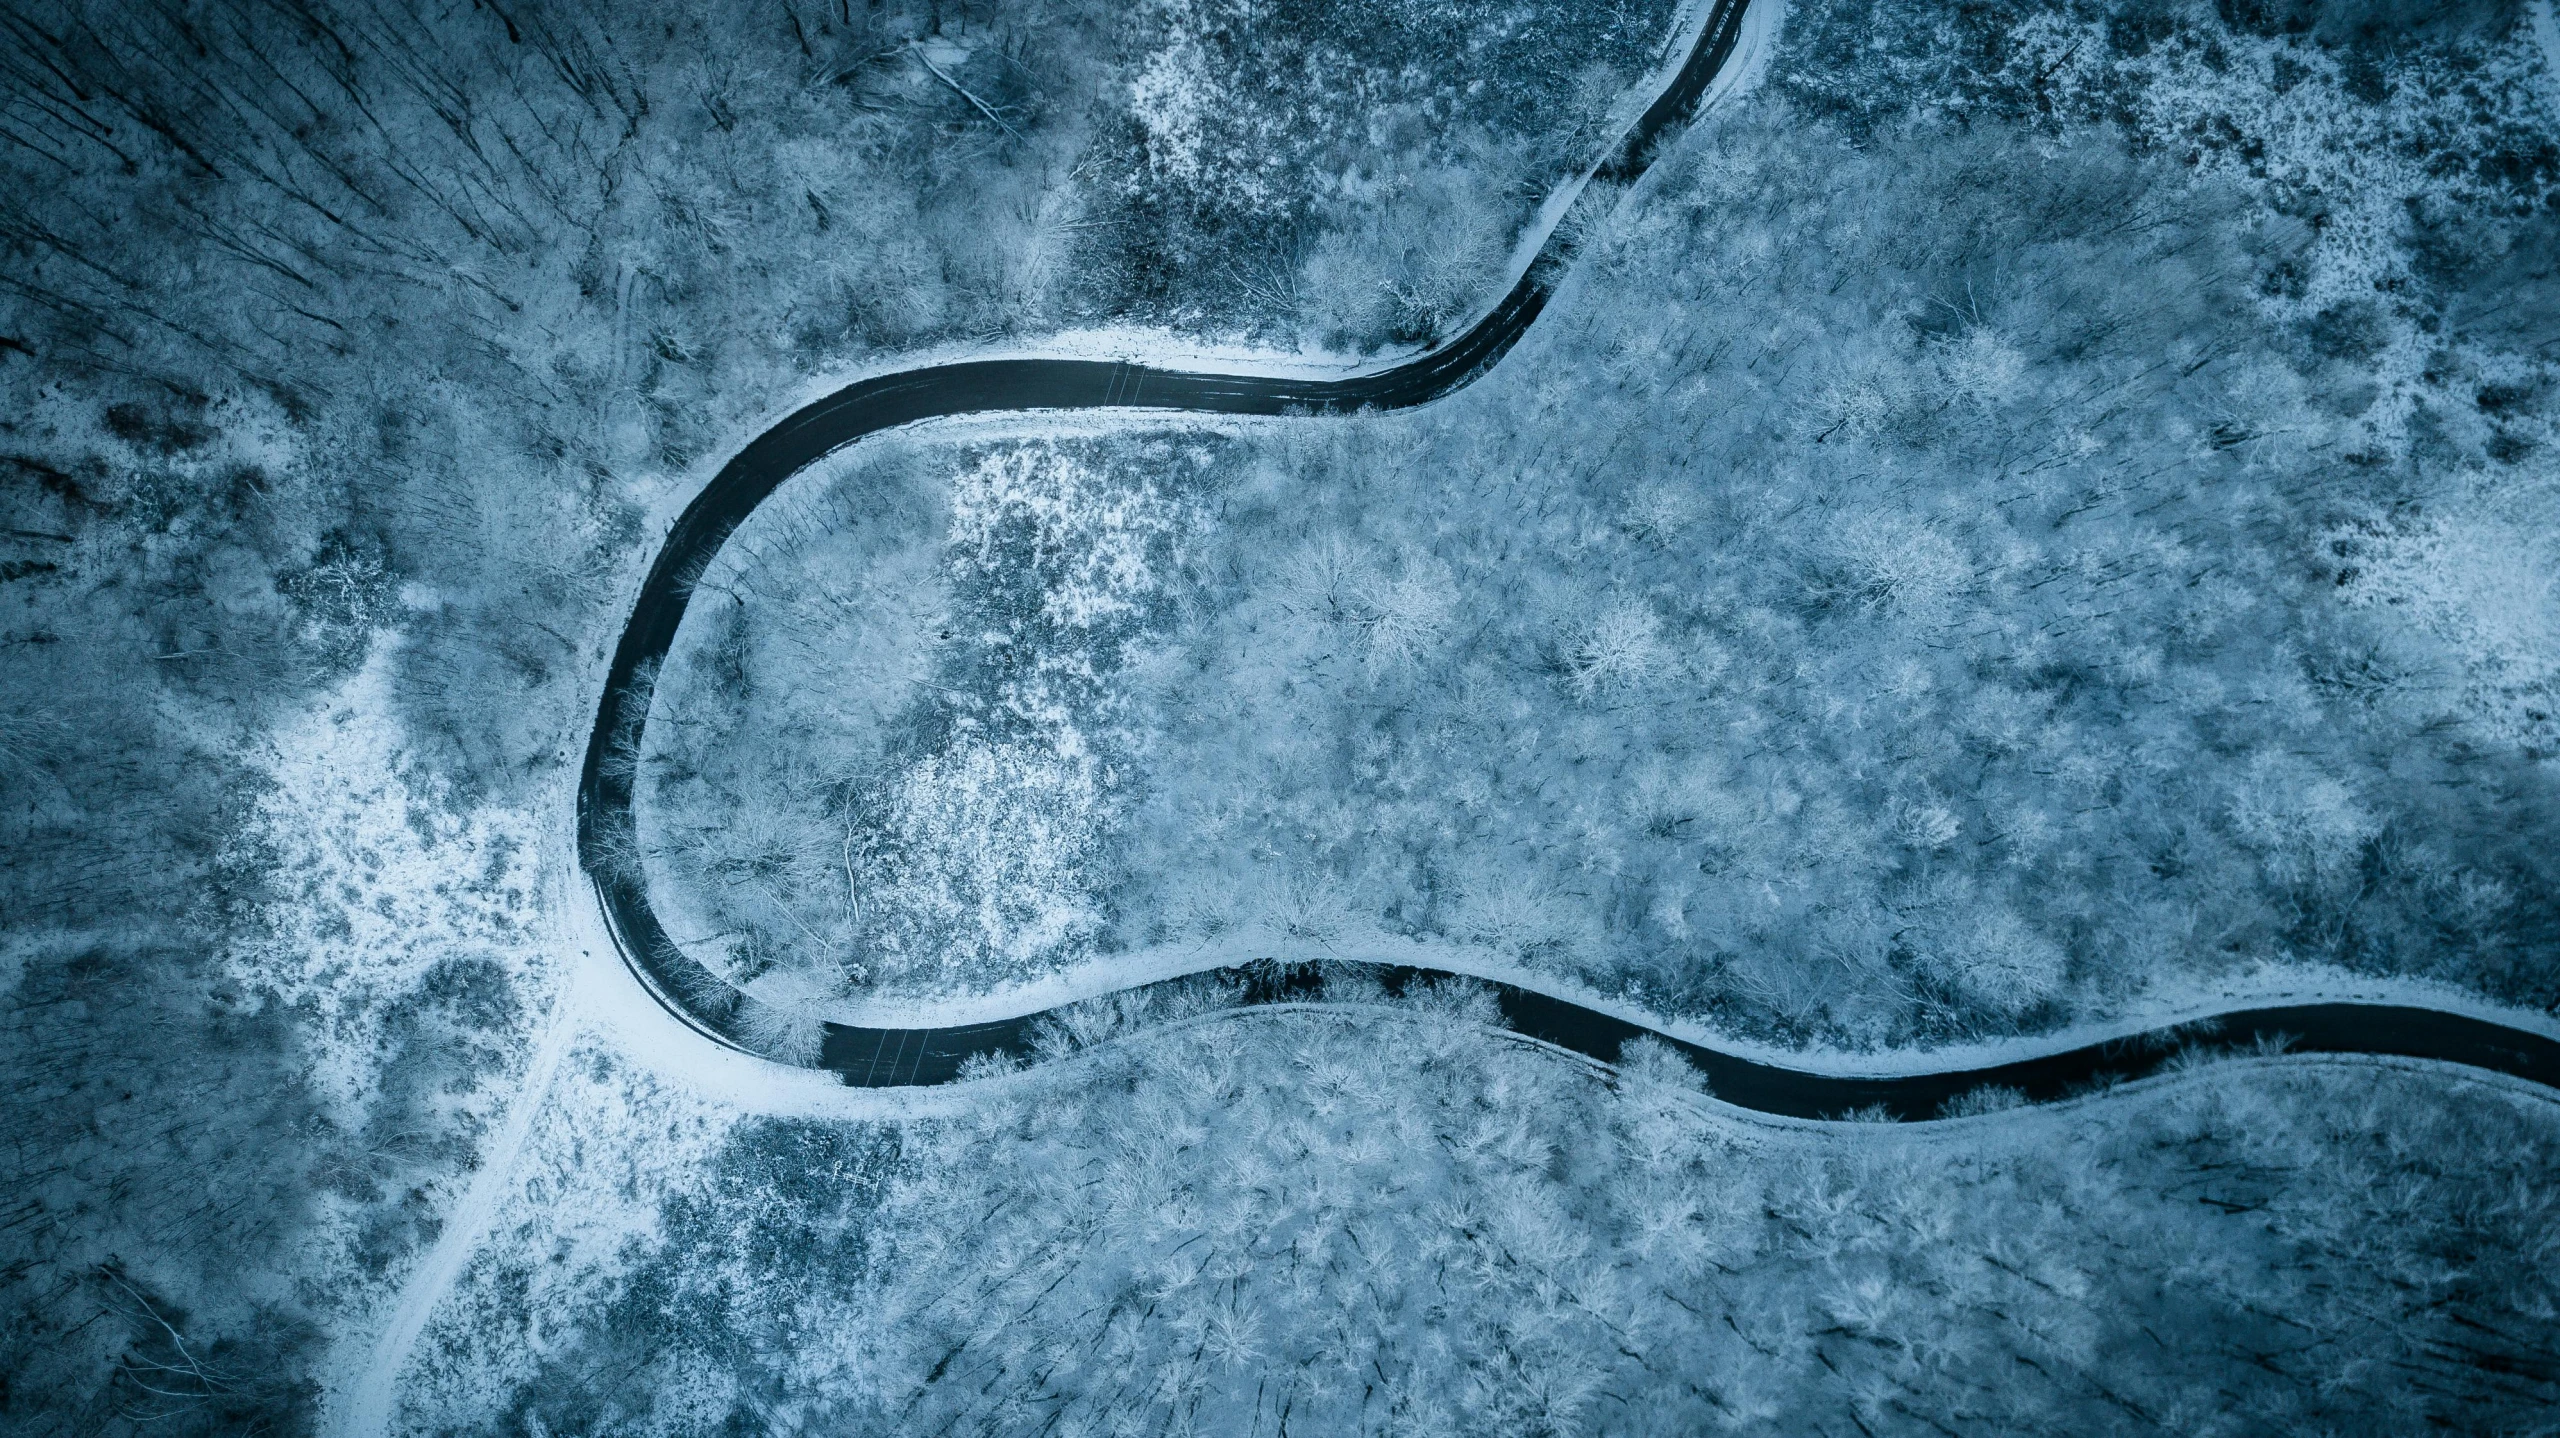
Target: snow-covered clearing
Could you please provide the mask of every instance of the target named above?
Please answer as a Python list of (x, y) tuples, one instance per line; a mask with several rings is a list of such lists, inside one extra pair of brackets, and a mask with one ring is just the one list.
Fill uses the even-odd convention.
[(268, 940), (230, 956), (232, 975), (250, 993), (310, 1015), (315, 1076), (341, 1123), (359, 1125), (384, 1076), (383, 1028), (388, 1012), (440, 962), (460, 954), (494, 961), (537, 1001), (552, 978), (526, 926), (547, 904), (536, 862), (542, 819), (531, 813), (470, 807), (458, 800), (445, 780), (411, 757), (391, 689), (392, 657), (386, 641), (346, 683), (274, 736), (264, 770), (271, 784), (251, 830), (284, 897)]
[[(376, 1325), (360, 1316), (388, 1309), (390, 1330), (414, 1332), (417, 1295), (431, 1296), (478, 1226), (473, 1210), (529, 1122), (567, 1029), (559, 967), (540, 942), (536, 915), (559, 909), (559, 895), (547, 891), (541, 815), (467, 804), (409, 752), (392, 693), (390, 641), (382, 641), (357, 673), (275, 736), (263, 768), (270, 786), (246, 835), (281, 894), (263, 941), (227, 956), (232, 977), (248, 995), (297, 1013), (314, 1087), (340, 1131), (359, 1135), (396, 1097), (385, 1090), (405, 1063), (460, 1065), (431, 1085), (430, 1118), (436, 1130), (480, 1138), (480, 1176), (461, 1194), (459, 1175), (424, 1180), (427, 1202), (447, 1213), (437, 1246), (399, 1289), (400, 1271), (342, 1282), (335, 1300), (347, 1323), (333, 1370), (341, 1396)], [(474, 1035), (499, 1057), (496, 1071), (477, 1071), (458, 1053), (420, 1054), (395, 1026), (444, 975), (473, 975), (479, 1002), (517, 1027)], [(365, 1206), (332, 1191), (331, 1273), (360, 1276), (368, 1271), (357, 1255)], [(549, 1029), (541, 1044), (516, 1045), (510, 1039), (537, 1026)], [(503, 1108), (509, 1125), (492, 1140), (485, 1138)], [(359, 1419), (349, 1432), (374, 1431)]]

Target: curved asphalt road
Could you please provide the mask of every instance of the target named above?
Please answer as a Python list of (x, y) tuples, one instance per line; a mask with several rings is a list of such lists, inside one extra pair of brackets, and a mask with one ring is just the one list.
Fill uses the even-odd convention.
[[(1415, 407), (1456, 391), (1500, 359), (1538, 316), (1573, 257), (1572, 225), (1560, 225), (1499, 305), (1454, 342), (1395, 368), (1339, 380), (1196, 373), (1101, 361), (1024, 358), (938, 365), (862, 381), (803, 408), (750, 442), (681, 513), (649, 573), (615, 652), (581, 775), (578, 809), (579, 851), (624, 962), (663, 1007), (709, 1040), (757, 1054), (755, 1001), (679, 949), (657, 918), (635, 861), (634, 768), (658, 667), (675, 638), (695, 581), (743, 520), (794, 473), (869, 434), (931, 418), (1013, 411), (1118, 408), (1261, 416)], [(2041, 1101), (2153, 1072), (2183, 1048), (2240, 1048), (2282, 1039), (2291, 1051), (2377, 1054), (2455, 1061), (2560, 1088), (2560, 1041), (2462, 1015), (2405, 1006), (2324, 1004), (2238, 1011), (2198, 1024), (1980, 1069), (1888, 1077), (1831, 1076), (1765, 1064), (1659, 1034), (1703, 1071), (1716, 1097), (1747, 1108), (1802, 1119), (1878, 1110), (1907, 1121), (1936, 1117), (1946, 1100), (1983, 1085), (2004, 1085)], [(819, 1064), (859, 1087), (948, 1084), (972, 1053), (1027, 1054), (1043, 1013), (960, 1027), (902, 1030), (826, 1024)], [(1748, 0), (1718, 0), (1688, 60), (1595, 173), (1599, 179), (1628, 182), (1643, 173), (1657, 140), (1686, 119), (1735, 48)], [(1530, 989), (1489, 983), (1508, 1025), (1520, 1034), (1611, 1063), (1624, 1042), (1651, 1030)], [(1300, 1001), (1322, 994), (1315, 968), (1265, 965), (1218, 971), (1232, 997), (1245, 1004)], [(1391, 993), (1418, 981), (1465, 976), (1383, 965), (1372, 970)], [(1587, 191), (1576, 206), (1609, 203), (1607, 194)]]

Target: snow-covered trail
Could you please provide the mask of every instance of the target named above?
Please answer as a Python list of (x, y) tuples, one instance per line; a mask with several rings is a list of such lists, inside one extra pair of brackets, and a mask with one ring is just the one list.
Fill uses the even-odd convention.
[(527, 1065), (524, 1077), (498, 1138), (482, 1156), (482, 1165), (430, 1250), (407, 1281), (369, 1349), (344, 1358), (329, 1406), (327, 1430), (344, 1438), (365, 1438), (389, 1432), (396, 1412), (399, 1376), (431, 1315), (465, 1270), (486, 1228), (515, 1184), (517, 1164), (549, 1095), (560, 1062), (580, 1030), (574, 981), (559, 994), (547, 1029)]

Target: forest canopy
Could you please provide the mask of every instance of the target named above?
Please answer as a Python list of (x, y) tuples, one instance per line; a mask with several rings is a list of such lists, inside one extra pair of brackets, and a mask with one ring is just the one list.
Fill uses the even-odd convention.
[[(1471, 990), (1124, 1032), (1108, 1003), (1047, 1031), (1039, 1072), (978, 1071), (983, 1104), (885, 1122), (756, 1117), (695, 1081), (687, 1050), (622, 1048), (568, 975), (593, 917), (568, 837), (575, 756), (656, 530), (718, 462), (802, 396), (919, 355), (1052, 340), (1383, 356), (1434, 341), (1495, 295), (1523, 225), (1598, 149), (1664, 55), (1672, 5), (1295, 0), (763, 0), (690, 7), (583, 0), (31, 0), (0, 13), (0, 1057), (12, 1087), (0, 1232), (0, 1428), (44, 1434), (313, 1433), (374, 1382), (416, 1432), (1423, 1431), (2528, 1430), (2554, 1407), (2550, 1105), (2442, 1070), (2260, 1057), (2026, 1115), (1986, 1090), (1920, 1131), (1743, 1129), (1658, 1054), (1602, 1077), (1502, 1040)], [(2551, 765), (2560, 746), (2554, 65), (2522, 3), (2367, 0), (1799, 0), (1758, 89), (1670, 139), (1647, 178), (1567, 236), (1579, 262), (1526, 342), (1459, 399), (1404, 418), (923, 433), (865, 447), (769, 505), (698, 592), (643, 755), (650, 881), (680, 939), (798, 1023), (829, 1003), (923, 999), (1158, 950), (1335, 953), (1367, 940), (1444, 945), (1769, 1042), (1899, 1046), (2040, 1031), (2251, 973), (2429, 979), (2520, 1006), (2560, 999)]]
[[(2083, 119), (2101, 106), (2075, 87), (2038, 108), (1994, 86), (1961, 119), (1851, 107), (1830, 50), (1777, 72), (1774, 96), (1678, 149), (1603, 235), (1555, 321), (1477, 388), (1410, 418), (1093, 438), (909, 442), (803, 480), (723, 557), (663, 689), (650, 821), (662, 889), (734, 975), (800, 996), (980, 990), (1161, 949), (1310, 957), (1442, 944), (1764, 1038), (1903, 1045), (2051, 1027), (2286, 965), (2441, 980), (2532, 1007), (2560, 1001), (2560, 788), (2560, 624), (2547, 348), (2498, 300), (2546, 227), (2550, 158), (2518, 146), (2527, 94), (2419, 88), (2478, 36), (2457, 29), (2383, 63), (2382, 94), (2354, 90), (2355, 50), (2319, 50), (2279, 97), (2272, 42), (2233, 32), (2218, 101), (2257, 124), (2225, 155)], [(2072, 78), (2137, 119), (2190, 79), (2194, 33), (2173, 27)], [(2373, 250), (2368, 192), (2417, 170), (2437, 177)], [(2318, 147), (2358, 129), (2406, 139), (2358, 169)]]
[[(568, 888), (547, 842), (622, 568), (642, 553), (649, 507), (809, 375), (931, 345), (1143, 321), (1214, 339), (1372, 347), (1420, 339), (1472, 302), (1547, 188), (1591, 159), (1596, 121), (1668, 44), (1668, 6), (1389, 7), (859, 3), (410, 5), (391, 0), (234, 0), (162, 5), (45, 0), (0, 16), (0, 923), (0, 1066), (24, 1092), (7, 1134), (18, 1184), (0, 1241), (0, 1409), (13, 1431), (288, 1431), (311, 1421), (330, 1339), (351, 1333), (441, 1229), (557, 996), (556, 904)], [(1270, 241), (1244, 286), (1216, 263), (1245, 232)], [(1167, 209), (1172, 188), (1243, 195), (1247, 210)], [(1486, 84), (1530, 50), (1554, 63), (1518, 84)]]
[[(1931, 1130), (1769, 1131), (1703, 1113), (1685, 1064), (1642, 1055), (1612, 1084), (1490, 1035), (1459, 993), (1408, 1016), (1250, 1017), (1110, 1048), (946, 1122), (875, 1125), (751, 1119), (712, 1125), (601, 1062), (566, 1087), (559, 1130), (418, 1364), (405, 1419), (418, 1431), (704, 1433), (744, 1415), (856, 1434), (1081, 1431), (1321, 1433), (2000, 1432), (2529, 1431), (2560, 1390), (2550, 1344), (2552, 1104), (2433, 1071), (2242, 1059), (2078, 1107)], [(618, 1124), (662, 1124), (675, 1161), (591, 1162), (588, 1140)]]

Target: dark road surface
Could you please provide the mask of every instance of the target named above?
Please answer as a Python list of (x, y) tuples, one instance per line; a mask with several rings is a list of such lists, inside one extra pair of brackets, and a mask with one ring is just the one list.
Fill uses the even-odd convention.
[[(1100, 360), (1008, 359), (938, 365), (864, 380), (804, 407), (750, 442), (680, 514), (651, 568), (615, 651), (582, 771), (578, 804), (579, 852), (623, 961), (661, 1006), (708, 1039), (758, 1054), (754, 1000), (680, 950), (658, 920), (639, 872), (633, 808), (636, 764), (659, 661), (670, 651), (696, 580), (746, 517), (796, 472), (870, 434), (927, 419), (1011, 412), (1108, 408), (1233, 415), (1333, 414), (1420, 406), (1461, 388), (1501, 358), (1539, 315), (1574, 257), (1570, 214), (1501, 302), (1457, 340), (1407, 363), (1366, 375), (1329, 379), (1168, 371)], [(2560, 1088), (2560, 1041), (2472, 1018), (2421, 1008), (2328, 1004), (2225, 1013), (2210, 1034), (2197, 1025), (1976, 1070), (1893, 1077), (1838, 1077), (1777, 1067), (1666, 1037), (1702, 1070), (1717, 1098), (1770, 1114), (1811, 1118), (1879, 1108), (1902, 1120), (1931, 1119), (1947, 1099), (1984, 1084), (2008, 1085), (2039, 1101), (2150, 1073), (2182, 1048), (2243, 1047), (2284, 1036), (2292, 1051), (2379, 1054), (2454, 1061)], [(818, 1064), (859, 1087), (950, 1083), (972, 1053), (1028, 1054), (1038, 1014), (964, 1027), (894, 1031), (827, 1024)], [(1709, 83), (1733, 53), (1748, 0), (1719, 0), (1682, 68), (1597, 170), (1598, 178), (1624, 183), (1642, 174), (1659, 139), (1687, 120)], [(1490, 984), (1511, 1030), (1610, 1063), (1623, 1042), (1650, 1030), (1554, 997), (1504, 984)], [(1243, 1004), (1304, 1000), (1320, 989), (1312, 969), (1259, 965), (1219, 974)], [(1406, 967), (1372, 968), (1391, 991), (1440, 974)], [(1598, 188), (1578, 199), (1576, 209), (1611, 202)]]

